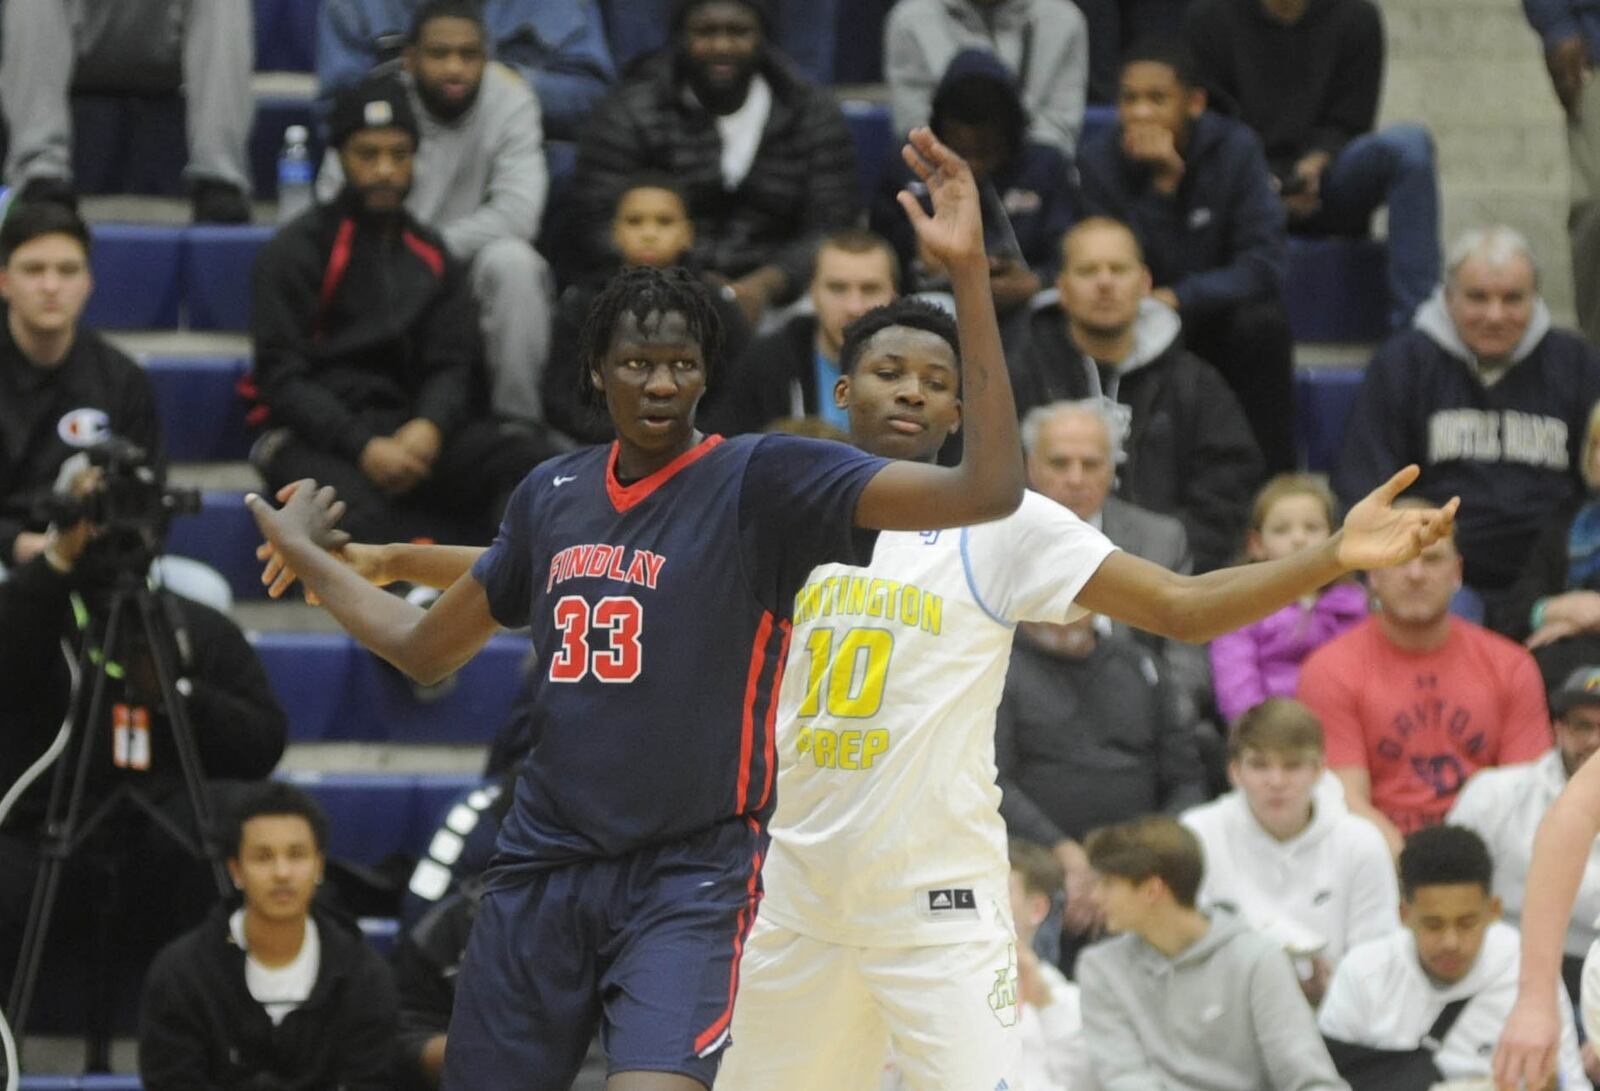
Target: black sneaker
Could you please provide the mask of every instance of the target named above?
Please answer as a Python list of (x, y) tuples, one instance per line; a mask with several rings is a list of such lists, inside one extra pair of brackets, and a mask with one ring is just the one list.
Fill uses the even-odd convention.
[(63, 178), (42, 176), (30, 179), (22, 187), (17, 195), (17, 201), (26, 203), (47, 202), (59, 204), (77, 212), (77, 194), (71, 183)]
[(221, 181), (203, 181), (195, 185), (192, 201), (194, 223), (245, 224), (251, 222), (251, 207), (245, 195), (239, 188)]

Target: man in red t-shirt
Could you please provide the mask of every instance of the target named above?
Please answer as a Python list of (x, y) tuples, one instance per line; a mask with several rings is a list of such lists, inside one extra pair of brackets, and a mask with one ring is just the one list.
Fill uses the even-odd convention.
[(1462, 561), (1452, 540), (1436, 543), (1406, 565), (1370, 573), (1370, 585), (1378, 608), (1370, 617), (1317, 651), (1304, 663), (1297, 696), (1320, 716), (1325, 730), (1327, 763), (1343, 784), (1349, 809), (1377, 823), (1397, 855), (1405, 834), (1442, 821), (1465, 781), (1479, 768), (1535, 760), (1553, 745), (1545, 695), (1535, 660), (1520, 645), (1448, 613), (1450, 599), (1462, 580)]

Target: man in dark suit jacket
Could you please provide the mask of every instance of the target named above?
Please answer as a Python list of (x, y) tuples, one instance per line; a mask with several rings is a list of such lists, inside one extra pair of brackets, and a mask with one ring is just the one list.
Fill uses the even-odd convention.
[[(1101, 530), (1120, 549), (1179, 573), (1192, 573), (1193, 561), (1185, 528), (1178, 518), (1153, 512), (1111, 495), (1117, 465), (1123, 460), (1122, 441), (1127, 431), (1126, 408), (1103, 400), (1087, 399), (1079, 401), (1058, 401), (1029, 411), (1021, 428), (1030, 486)], [(1162, 659), (1184, 722), (1193, 722), (1210, 702), (1211, 683), (1208, 659), (1202, 647), (1160, 637), (1099, 617), (1110, 634), (1139, 642)]]

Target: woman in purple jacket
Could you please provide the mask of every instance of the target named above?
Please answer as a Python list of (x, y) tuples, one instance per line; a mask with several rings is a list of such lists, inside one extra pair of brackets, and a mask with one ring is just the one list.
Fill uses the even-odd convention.
[[(1248, 626), (1214, 640), (1210, 647), (1214, 686), (1218, 709), (1229, 723), (1267, 697), (1294, 697), (1301, 663), (1312, 651), (1354, 625), (1367, 614), (1367, 594), (1361, 585), (1348, 578), (1335, 583)], [(1275, 559), (1329, 538), (1335, 525), (1333, 496), (1319, 480), (1304, 474), (1282, 474), (1271, 479), (1256, 496), (1246, 542), (1246, 552), (1252, 562)]]

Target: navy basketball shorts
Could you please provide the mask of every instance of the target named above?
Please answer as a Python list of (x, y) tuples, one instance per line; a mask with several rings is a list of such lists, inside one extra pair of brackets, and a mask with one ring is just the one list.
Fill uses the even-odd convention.
[(741, 955), (759, 902), (759, 868), (767, 840), (753, 822), (741, 819), (720, 824), (687, 840), (612, 858), (581, 861), (545, 869), (505, 869), (489, 878), (458, 979), (442, 1084), (445, 1091), (567, 1091), (598, 1028), (610, 1072), (655, 1071), (682, 1074), (711, 1086), (728, 1039)]

